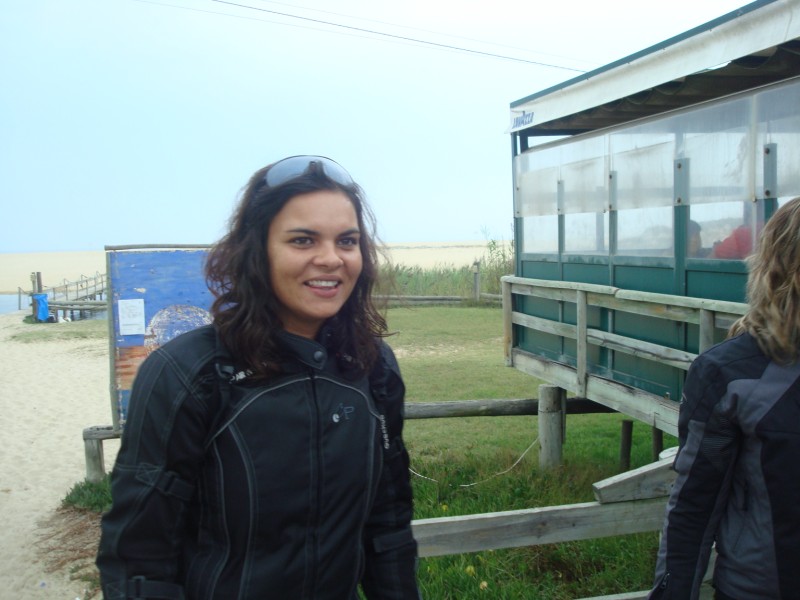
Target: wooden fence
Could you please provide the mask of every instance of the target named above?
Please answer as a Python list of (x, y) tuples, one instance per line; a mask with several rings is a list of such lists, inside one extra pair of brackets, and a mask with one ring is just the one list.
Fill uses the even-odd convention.
[[(506, 364), (571, 392), (580, 397), (585, 397), (673, 435), (677, 435), (678, 402), (589, 373), (586, 368), (589, 344), (687, 370), (696, 354), (588, 327), (587, 308), (592, 306), (699, 326), (698, 348), (701, 352), (713, 344), (715, 328), (726, 329), (747, 310), (747, 304), (620, 289), (610, 286), (506, 276), (502, 278), (504, 323), (504, 351)], [(525, 327), (576, 341), (576, 366), (548, 360), (513, 346), (513, 325)], [(530, 296), (571, 303), (576, 306), (576, 324), (570, 324), (513, 311), (512, 295)]]
[[(413, 520), (412, 527), (421, 557), (428, 557), (571, 541), (659, 530), (663, 521), (665, 502), (674, 474), (670, 469), (672, 458), (667, 457), (644, 467), (596, 483), (592, 488), (597, 501), (520, 510)], [(528, 415), (539, 415), (541, 400), (527, 399), (497, 399), (427, 403), (410, 403), (406, 405), (406, 419)], [(105, 477), (102, 441), (117, 438), (121, 434), (110, 426), (86, 428), (83, 433), (88, 481), (98, 481)], [(554, 428), (562, 431), (564, 415), (611, 411), (607, 407), (579, 398), (570, 398), (563, 403), (562, 422)], [(625, 595), (629, 600), (646, 597), (642, 595)]]
[[(664, 506), (665, 484), (654, 476), (652, 472), (667, 472), (668, 464), (662, 461), (649, 468), (637, 470), (631, 473), (648, 472), (643, 484), (642, 476), (637, 476), (637, 484), (632, 484), (618, 477), (596, 484), (598, 501), (586, 503), (512, 511), (415, 520), (412, 525), (419, 547), (419, 554), (424, 557), (576, 540), (649, 531), (659, 528), (663, 517)], [(406, 419), (437, 418), (454, 418), (468, 416), (501, 416), (538, 414), (542, 400), (522, 399), (437, 402), (433, 403), (409, 403), (406, 407)], [(101, 441), (119, 437), (119, 432), (109, 427), (88, 427), (84, 432), (88, 481), (100, 481), (105, 475)], [(563, 414), (581, 414), (595, 412), (608, 412), (607, 408), (583, 399), (569, 399), (564, 405)], [(632, 485), (637, 489), (637, 499), (643, 501), (635, 504), (621, 504), (615, 501), (624, 494), (621, 490)]]

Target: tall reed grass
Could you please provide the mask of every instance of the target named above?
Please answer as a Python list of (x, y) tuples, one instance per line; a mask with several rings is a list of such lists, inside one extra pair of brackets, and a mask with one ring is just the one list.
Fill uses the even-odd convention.
[[(473, 265), (456, 266), (444, 263), (427, 268), (389, 263), (383, 263), (380, 267), (379, 283), (378, 288), (379, 293), (412, 296), (458, 296), (468, 298), (473, 295), (474, 283)], [(481, 293), (501, 294), (500, 277), (514, 273), (513, 242), (506, 242), (491, 240), (487, 242), (487, 248), (479, 263)]]

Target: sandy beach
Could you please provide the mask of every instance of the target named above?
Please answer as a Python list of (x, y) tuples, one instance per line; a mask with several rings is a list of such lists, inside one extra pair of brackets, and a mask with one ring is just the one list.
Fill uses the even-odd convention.
[[(14, 338), (31, 327), (22, 323), (26, 311), (0, 315), (0, 354), (4, 368), (0, 372), (0, 427), (6, 434), (0, 454), (0, 518), (2, 522), (2, 544), (0, 548), (0, 600), (40, 599), (65, 600), (84, 599), (85, 585), (81, 580), (71, 580), (70, 570), (75, 564), (52, 570), (53, 564), (67, 554), (58, 552), (63, 541), (57, 535), (64, 520), (56, 515), (61, 501), (74, 484), (85, 479), (85, 465), (82, 432), (85, 427), (111, 424), (108, 345), (106, 340), (67, 340), (27, 343)], [(111, 468), (119, 443), (113, 439), (104, 444), (107, 471)], [(51, 326), (68, 327), (70, 322)]]
[[(0, 253), (0, 294), (14, 294), (20, 289), (27, 291), (31, 290), (31, 273), (40, 272), (44, 288), (57, 286), (67, 281), (77, 281), (83, 276), (90, 277), (106, 271), (105, 251), (81, 251), (77, 252), (32, 253)], [(396, 264), (427, 268), (435, 266), (453, 266), (458, 267), (470, 265), (477, 259), (481, 259), (486, 251), (487, 243), (482, 241), (466, 241), (462, 242), (428, 242), (388, 244), (386, 247), (391, 261)]]

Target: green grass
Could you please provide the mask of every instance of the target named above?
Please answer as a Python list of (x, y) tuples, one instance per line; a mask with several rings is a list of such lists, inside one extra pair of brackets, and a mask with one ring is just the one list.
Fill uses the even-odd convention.
[(85, 481), (77, 484), (70, 490), (62, 501), (62, 507), (69, 507), (101, 513), (110, 509), (111, 505), (111, 497), (109, 476), (106, 476), (104, 480), (96, 483)]
[[(412, 459), (412, 470), (424, 477), (413, 476), (416, 518), (453, 516), (593, 501), (592, 483), (618, 473), (620, 429), (623, 416), (616, 414), (569, 415), (562, 467), (552, 472), (539, 472), (536, 445), (509, 473), (498, 474), (510, 468), (538, 437), (536, 417), (477, 417), (450, 419), (407, 420), (404, 435)], [(658, 536), (654, 533), (421, 559), (419, 577), (424, 597), (440, 599), (521, 598), (556, 600), (646, 589), (651, 584)], [(387, 339), (396, 352), (407, 384), (407, 402), (497, 398), (535, 398), (540, 381), (504, 366), (502, 352), (502, 313), (498, 308), (426, 307), (389, 310), (389, 327), (398, 334)], [(631, 465), (632, 469), (652, 461), (650, 428), (636, 423), (632, 442)], [(665, 445), (674, 445), (674, 439), (665, 435)]]
[(25, 317), (24, 322), (29, 326), (25, 331), (12, 335), (9, 339), (23, 343), (29, 343), (70, 340), (93, 339), (108, 339), (108, 322), (104, 319), (88, 319), (59, 323), (42, 323), (36, 322), (30, 317)]
[(407, 401), (434, 401), (495, 398), (535, 398), (537, 382), (530, 377), (504, 365), (502, 339), (502, 312), (499, 308), (434, 306), (389, 309), (388, 316), (389, 331), (395, 333), (386, 340), (397, 353), (407, 388)]
[[(592, 483), (618, 473), (621, 414), (569, 415), (562, 467), (548, 472), (539, 472), (537, 448), (535, 444), (511, 471), (504, 474), (537, 439), (537, 419), (532, 416), (408, 420), (404, 428), (413, 470), (423, 477), (413, 476), (416, 519), (552, 506), (593, 500)], [(646, 589), (651, 585), (658, 534), (654, 533), (420, 559), (419, 578), (424, 598), (463, 600), (485, 598), (517, 600), (521, 598), (556, 600)], [(396, 352), (407, 387), (407, 402), (500, 398), (536, 398), (539, 381), (504, 365), (502, 350), (502, 313), (498, 307), (442, 307), (394, 308), (388, 311), (389, 328), (396, 333), (387, 339)], [(88, 484), (77, 484), (64, 503), (102, 511), (110, 501), (106, 482), (87, 490)], [(634, 426), (631, 469), (652, 461), (650, 428), (638, 423)], [(674, 438), (665, 435), (665, 446), (675, 445)]]

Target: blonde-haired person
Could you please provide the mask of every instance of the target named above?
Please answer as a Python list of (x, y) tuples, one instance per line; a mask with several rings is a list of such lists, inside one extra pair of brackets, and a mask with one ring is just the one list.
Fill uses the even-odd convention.
[(728, 339), (698, 356), (687, 374), (679, 417), (679, 450), (674, 467), (678, 475), (669, 499), (656, 568), (656, 581), (649, 599), (696, 600), (714, 543), (718, 554), (714, 569), (713, 582), (716, 600), (800, 599), (800, 360), (800, 197), (783, 205), (765, 224), (756, 252), (748, 258), (748, 312), (732, 326)]

